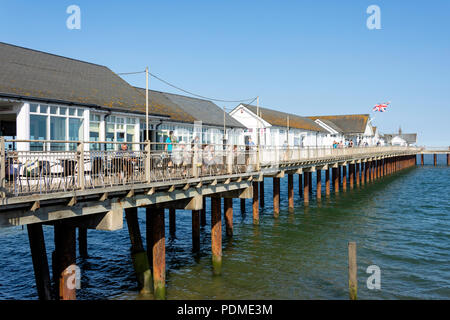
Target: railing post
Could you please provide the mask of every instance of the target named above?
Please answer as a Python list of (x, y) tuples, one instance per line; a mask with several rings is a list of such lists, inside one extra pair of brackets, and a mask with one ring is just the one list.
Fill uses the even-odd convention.
[(77, 146), (77, 151), (78, 159), (77, 157), (78, 175), (78, 187), (82, 190), (86, 189), (85, 188), (85, 182), (84, 177), (85, 179), (84, 172), (84, 142), (79, 142)]
[(199, 146), (198, 148), (198, 143), (195, 143), (194, 146), (193, 162), (193, 166), (192, 171), (193, 177), (197, 178), (199, 177), (198, 159), (198, 152)]
[(5, 140), (4, 136), (1, 136), (0, 139), (0, 181), (1, 191), (0, 193), (2, 198), (6, 198), (5, 186), (6, 188), (6, 163), (5, 144)]
[(147, 183), (150, 183), (151, 177), (151, 145), (149, 140), (147, 140), (145, 146), (145, 151), (146, 156), (145, 161), (145, 178)]

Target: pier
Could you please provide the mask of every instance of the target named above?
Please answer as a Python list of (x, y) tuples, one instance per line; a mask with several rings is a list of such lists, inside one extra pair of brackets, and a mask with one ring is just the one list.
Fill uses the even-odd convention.
[(421, 166), (424, 166), (424, 155), (427, 154), (432, 154), (433, 156), (433, 165), (437, 167), (437, 157), (439, 154), (446, 155), (446, 160), (447, 166), (450, 166), (450, 147), (423, 147), (420, 153), (421, 159)]
[[(311, 200), (313, 173), (317, 174), (316, 198), (330, 197), (330, 187), (336, 194), (361, 187), (385, 176), (416, 165), (416, 157), (424, 151), (420, 148), (395, 146), (339, 148), (322, 147), (318, 148), (211, 145), (208, 153), (198, 144), (187, 150), (174, 150), (169, 156), (161, 143), (129, 143), (129, 151), (99, 150), (90, 146), (116, 143), (110, 142), (21, 140), (7, 141), (1, 137), (0, 179), (1, 184), (0, 227), (27, 226), (38, 295), (40, 299), (76, 299), (76, 289), (74, 285), (77, 230), (79, 254), (88, 257), (86, 229), (114, 231), (123, 228), (124, 214), (130, 237), (132, 263), (142, 292), (153, 291), (157, 299), (165, 299), (165, 224), (168, 223), (170, 232), (176, 233), (176, 210), (192, 210), (192, 251), (197, 252), (200, 247), (200, 226), (207, 225), (205, 210), (206, 198), (211, 198), (211, 258), (214, 275), (220, 276), (222, 268), (222, 218), (225, 222), (225, 232), (228, 237), (233, 237), (233, 212), (232, 199), (241, 199), (241, 211), (245, 209), (245, 199), (252, 199), (253, 224), (259, 224), (259, 209), (265, 205), (263, 194), (265, 177), (273, 179), (273, 206), (275, 220), (280, 214), (280, 179), (287, 175), (289, 211), (295, 208), (294, 197), (294, 182), (298, 181), (298, 188), (306, 207)], [(49, 267), (42, 229), (43, 224), (54, 226), (55, 240), (52, 270), (57, 292), (52, 295)], [(14, 143), (65, 145), (69, 151), (5, 151), (5, 142)], [(137, 208), (144, 208), (146, 213), (146, 247), (143, 242), (137, 221)], [(169, 210), (169, 220), (165, 220), (165, 209)]]

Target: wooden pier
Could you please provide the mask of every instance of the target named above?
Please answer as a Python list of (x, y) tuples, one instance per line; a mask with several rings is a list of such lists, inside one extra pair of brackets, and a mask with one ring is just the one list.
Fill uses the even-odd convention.
[[(239, 146), (237, 152), (227, 146), (217, 146), (214, 150), (214, 162), (206, 162), (204, 153), (200, 154), (199, 149), (183, 150), (181, 163), (177, 162), (175, 151), (168, 160), (160, 148), (148, 142), (136, 145), (128, 152), (108, 151), (92, 151), (85, 147), (89, 142), (61, 141), (76, 146), (72, 151), (31, 151), (2, 153), (1, 171), (2, 194), (0, 208), (0, 227), (27, 225), (39, 299), (76, 299), (73, 271), (75, 266), (76, 248), (76, 230), (79, 231), (79, 254), (88, 257), (86, 230), (90, 229), (114, 231), (123, 228), (123, 219), (125, 215), (130, 237), (132, 259), (140, 290), (153, 290), (156, 298), (165, 299), (165, 227), (164, 210), (169, 209), (169, 233), (176, 233), (176, 210), (192, 210), (192, 252), (200, 251), (200, 227), (208, 224), (205, 213), (206, 197), (211, 198), (211, 256), (214, 275), (220, 275), (222, 267), (222, 203), (227, 237), (233, 237), (233, 214), (232, 199), (241, 199), (241, 214), (245, 214), (245, 199), (252, 199), (253, 223), (259, 224), (259, 208), (264, 205), (264, 178), (273, 178), (273, 197), (274, 219), (280, 215), (280, 179), (287, 175), (288, 185), (288, 207), (291, 212), (294, 208), (294, 175), (298, 175), (299, 190), (303, 199), (303, 205), (308, 205), (312, 197), (312, 173), (316, 173), (316, 198), (330, 197), (330, 171), (332, 171), (332, 184), (335, 193), (347, 191), (347, 182), (350, 189), (357, 188), (400, 170), (415, 166), (417, 154), (421, 154), (421, 149), (410, 147), (312, 148), (276, 148)], [(42, 224), (55, 226), (55, 249), (52, 269), (58, 283), (58, 294), (52, 297), (45, 243), (42, 233)], [(146, 210), (146, 249), (142, 240), (137, 219), (137, 210), (140, 206)], [(326, 175), (324, 193), (322, 189), (322, 172)]]

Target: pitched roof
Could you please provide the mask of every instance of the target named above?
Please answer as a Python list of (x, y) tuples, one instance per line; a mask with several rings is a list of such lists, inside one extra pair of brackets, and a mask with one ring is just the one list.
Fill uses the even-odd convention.
[[(261, 107), (259, 107), (260, 115), (261, 118), (269, 123), (274, 126), (287, 127), (287, 117), (289, 117), (289, 127), (294, 128), (321, 132), (325, 132), (327, 131), (310, 119), (296, 115), (283, 112)], [(255, 114), (257, 113), (257, 106), (249, 105), (245, 105), (245, 107)]]
[(402, 134), (394, 133), (396, 134), (384, 134), (383, 137), (386, 141), (387, 142), (389, 143), (393, 138), (398, 136), (399, 137), (406, 141), (409, 144), (415, 144), (417, 141), (417, 135), (416, 133)]
[(325, 119), (319, 119), (319, 120), (339, 133), (341, 133), (344, 131), (339, 127), (333, 122), (329, 120)]
[[(202, 99), (179, 95), (178, 94), (166, 93), (164, 91), (163, 95), (168, 98), (171, 102), (175, 103), (178, 107), (198, 121), (202, 121), (203, 124), (218, 126), (223, 126), (224, 122), (224, 112), (221, 108), (211, 101)], [(225, 112), (225, 123), (226, 127), (245, 128), (245, 126)]]
[[(56, 55), (0, 42), (0, 95), (7, 96), (43, 99), (55, 102), (62, 102), (93, 106), (125, 109), (134, 106), (140, 106), (140, 97), (136, 90), (107, 67)], [(152, 113), (159, 113), (155, 108)]]
[(369, 114), (355, 114), (351, 115), (341, 115), (319, 116), (310, 116), (307, 118), (314, 120), (319, 119), (322, 121), (330, 121), (340, 128), (342, 132), (346, 134), (357, 133), (364, 133), (369, 119)]

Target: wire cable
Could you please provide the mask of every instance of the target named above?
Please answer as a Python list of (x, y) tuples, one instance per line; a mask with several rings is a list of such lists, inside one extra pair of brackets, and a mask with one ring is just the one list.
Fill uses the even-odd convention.
[(193, 93), (187, 90), (181, 88), (172, 84), (165, 80), (149, 72), (150, 75), (160, 81), (176, 89), (191, 95), (208, 100), (221, 102), (234, 103), (244, 102), (246, 101), (253, 100), (250, 102), (252, 102), (258, 98), (254, 97), (256, 98), (252, 98), (237, 100), (226, 100), (213, 98), (207, 97)]

